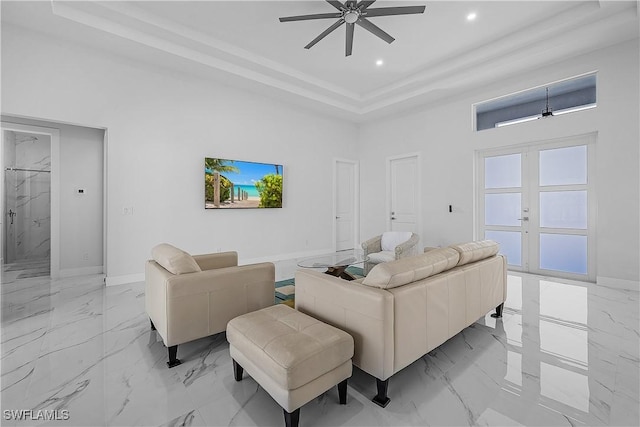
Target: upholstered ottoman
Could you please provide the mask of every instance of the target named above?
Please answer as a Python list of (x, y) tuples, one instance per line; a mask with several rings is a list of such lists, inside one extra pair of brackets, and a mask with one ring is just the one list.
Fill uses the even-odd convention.
[(265, 389), (284, 410), (285, 422), (286, 426), (298, 426), (300, 407), (334, 386), (338, 385), (340, 404), (346, 404), (347, 379), (352, 375), (353, 338), (345, 332), (302, 313), (282, 304), (278, 304), (234, 318), (227, 324), (227, 339), (230, 344), (230, 353), (233, 360), (235, 381), (241, 381), (244, 369)]

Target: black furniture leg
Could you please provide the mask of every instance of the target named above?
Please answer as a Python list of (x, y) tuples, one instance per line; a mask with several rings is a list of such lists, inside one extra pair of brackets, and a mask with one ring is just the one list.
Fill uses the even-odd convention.
[(290, 413), (283, 409), (284, 412), (285, 424), (286, 427), (298, 427), (299, 421), (300, 412), (300, 408), (299, 408), (294, 411), (295, 412)]
[(500, 305), (496, 307), (495, 312), (496, 313), (491, 314), (491, 317), (496, 318), (502, 318), (502, 314), (504, 305), (504, 303), (501, 303)]
[(345, 405), (347, 402), (347, 385), (348, 379), (344, 380), (338, 384), (339, 400), (339, 401), (341, 405)]
[(169, 360), (167, 363), (168, 367), (171, 368), (177, 366), (181, 364), (181, 362), (177, 357), (177, 345), (172, 346), (168, 347)]
[(232, 358), (233, 363), (234, 377), (236, 381), (241, 381), (243, 376), (243, 367), (234, 360)]
[(156, 330), (156, 328), (152, 320), (150, 318), (149, 321), (150, 319), (151, 330), (154, 331)]
[(383, 408), (387, 406), (390, 400), (387, 396), (388, 385), (389, 379), (384, 380), (384, 381), (376, 378), (377, 391), (377, 395), (372, 399), (373, 402)]

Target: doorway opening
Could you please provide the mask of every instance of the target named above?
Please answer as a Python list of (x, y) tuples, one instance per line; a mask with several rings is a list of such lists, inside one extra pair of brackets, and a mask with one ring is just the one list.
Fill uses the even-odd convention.
[(47, 276), (51, 275), (51, 156), (52, 140), (51, 135), (11, 129), (3, 129), (3, 153), (2, 158), (3, 186), (2, 208), (3, 214), (2, 270), (4, 275), (13, 275), (16, 279), (32, 277)]

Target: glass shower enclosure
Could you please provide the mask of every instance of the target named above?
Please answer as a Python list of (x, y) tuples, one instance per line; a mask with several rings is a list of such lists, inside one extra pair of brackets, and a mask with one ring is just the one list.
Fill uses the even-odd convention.
[(3, 137), (4, 206), (3, 233), (3, 270), (14, 269), (22, 270), (37, 269), (40, 275), (49, 275), (51, 226), (50, 214), (51, 210), (51, 145), (50, 136), (5, 130)]

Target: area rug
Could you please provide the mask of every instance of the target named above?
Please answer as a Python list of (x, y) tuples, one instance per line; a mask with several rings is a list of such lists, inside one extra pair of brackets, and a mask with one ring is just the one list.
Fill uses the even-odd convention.
[[(291, 278), (276, 282), (275, 283), (275, 304), (284, 303), (293, 307), (295, 299), (295, 278)], [(358, 278), (364, 278), (363, 269), (359, 267), (349, 267), (345, 270)]]

